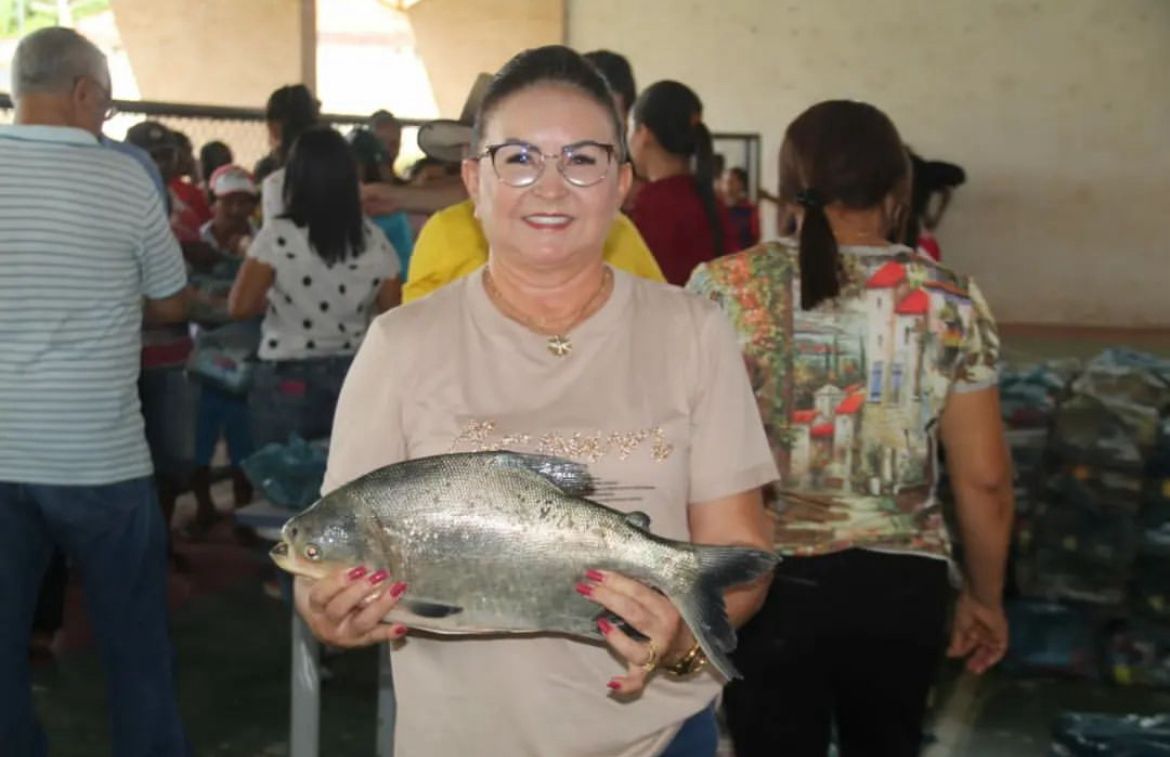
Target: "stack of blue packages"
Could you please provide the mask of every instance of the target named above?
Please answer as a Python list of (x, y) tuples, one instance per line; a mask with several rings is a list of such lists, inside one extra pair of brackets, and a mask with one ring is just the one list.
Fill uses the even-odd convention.
[(1170, 715), (1145, 716), (1084, 713), (1064, 713), (1058, 719), (1053, 730), (1052, 755), (1062, 757), (1094, 757), (1106, 755), (1113, 757), (1170, 757)]
[(1161, 624), (1136, 619), (1119, 627), (1108, 637), (1104, 653), (1104, 665), (1109, 678), (1118, 685), (1170, 688), (1170, 629)]
[(1145, 523), (1152, 488), (1151, 463), (1159, 459), (1162, 433), (1170, 406), (1170, 361), (1128, 350), (1109, 349), (1088, 363), (1071, 384), (1069, 397), (1053, 413), (1048, 461), (1051, 466), (1040, 503), (1030, 514), (1027, 526), (1031, 552), (1017, 572), (1022, 590), (1028, 595), (1121, 607), (1138, 596), (1134, 587), (1141, 582), (1138, 559), (1146, 543), (1161, 538), (1160, 525)]
[(1008, 653), (1004, 663), (1006, 669), (1089, 678), (1099, 678), (1101, 673), (1100, 634), (1100, 621), (1087, 609), (1054, 602), (1024, 599), (1015, 599), (1006, 604), (1010, 634)]

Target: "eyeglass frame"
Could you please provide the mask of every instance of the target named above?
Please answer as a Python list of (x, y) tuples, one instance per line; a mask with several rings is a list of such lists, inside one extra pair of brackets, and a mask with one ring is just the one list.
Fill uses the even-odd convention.
[(108, 121), (120, 112), (113, 99), (112, 82), (109, 87), (104, 86), (96, 77), (83, 74), (74, 78), (74, 87), (83, 80), (87, 79), (94, 83), (105, 96), (108, 104), (103, 111), (103, 122)]
[[(609, 166), (615, 164), (619, 155), (618, 146), (611, 143), (604, 143), (593, 140), (584, 140), (563, 146), (557, 154), (546, 154), (537, 146), (521, 140), (509, 140), (498, 144), (486, 146), (472, 158), (478, 161), (489, 157), (493, 171), (500, 182), (515, 188), (527, 188), (536, 185), (543, 176), (549, 158), (555, 158), (557, 169), (564, 180), (572, 186), (579, 188), (587, 188), (599, 184), (609, 177)], [(495, 157), (499, 150), (513, 146), (529, 148), (530, 153), (539, 156), (541, 160), (538, 172), (530, 183), (518, 185), (511, 184), (503, 180), (495, 163)], [(567, 156), (566, 151), (585, 146), (596, 146), (606, 150), (608, 161), (606, 169), (600, 178), (588, 184), (580, 184), (570, 179), (565, 172), (564, 160)]]

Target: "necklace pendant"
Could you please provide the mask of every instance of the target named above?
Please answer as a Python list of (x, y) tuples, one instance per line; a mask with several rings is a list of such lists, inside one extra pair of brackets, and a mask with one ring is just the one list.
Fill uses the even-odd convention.
[(568, 355), (572, 352), (573, 345), (567, 337), (560, 335), (555, 335), (548, 338), (547, 343), (548, 350), (556, 357), (564, 357)]

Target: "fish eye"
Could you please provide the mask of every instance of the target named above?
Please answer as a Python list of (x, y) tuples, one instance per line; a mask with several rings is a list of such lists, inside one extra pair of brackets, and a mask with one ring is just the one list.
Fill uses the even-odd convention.
[(304, 554), (307, 560), (315, 561), (319, 560), (321, 556), (321, 550), (317, 545), (311, 544), (307, 544), (304, 549)]

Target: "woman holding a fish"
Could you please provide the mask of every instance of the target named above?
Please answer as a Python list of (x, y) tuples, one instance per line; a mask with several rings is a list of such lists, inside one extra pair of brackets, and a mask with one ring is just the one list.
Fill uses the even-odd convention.
[(338, 647), (393, 642), (398, 711), (395, 745), (399, 757), (457, 755), (621, 755), (714, 755), (714, 700), (729, 675), (735, 632), (761, 604), (772, 567), (771, 528), (759, 491), (777, 475), (732, 328), (713, 304), (668, 285), (636, 279), (604, 264), (602, 246), (631, 180), (619, 118), (603, 79), (577, 54), (560, 46), (523, 52), (498, 72), (481, 106), (463, 175), (492, 250), (482, 270), (374, 322), (347, 379), (338, 407), (322, 501), (287, 524), (273, 558), (297, 575), (297, 606), (317, 636)]

